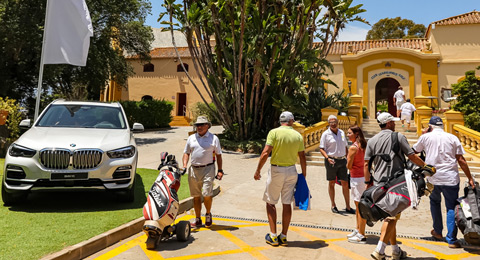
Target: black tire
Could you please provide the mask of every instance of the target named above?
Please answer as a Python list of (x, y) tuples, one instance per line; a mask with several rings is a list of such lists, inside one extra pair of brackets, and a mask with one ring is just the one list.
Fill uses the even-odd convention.
[(27, 192), (21, 192), (9, 193), (6, 189), (4, 182), (2, 182), (2, 199), (4, 203), (5, 206), (10, 206), (19, 204), (26, 201), (28, 194)]
[(117, 197), (120, 202), (126, 203), (130, 203), (134, 202), (135, 198), (135, 189), (136, 177), (131, 187), (128, 189), (121, 191), (118, 192)]
[(189, 221), (181, 221), (177, 224), (176, 225), (176, 236), (178, 241), (184, 242), (189, 240), (191, 232), (191, 226)]

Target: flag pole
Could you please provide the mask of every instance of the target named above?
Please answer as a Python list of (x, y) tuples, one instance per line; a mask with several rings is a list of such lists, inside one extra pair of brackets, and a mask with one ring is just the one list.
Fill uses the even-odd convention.
[(40, 65), (38, 81), (35, 111), (34, 118), (34, 122), (37, 120), (39, 113), (41, 96), (42, 88), (43, 72), (44, 66), (44, 54), (45, 44), (46, 36), (45, 38), (46, 32), (46, 28), (48, 16), (49, 4), (49, 0), (47, 0), (46, 6), (46, 10), (44, 28), (42, 43), (42, 49), (41, 54)]

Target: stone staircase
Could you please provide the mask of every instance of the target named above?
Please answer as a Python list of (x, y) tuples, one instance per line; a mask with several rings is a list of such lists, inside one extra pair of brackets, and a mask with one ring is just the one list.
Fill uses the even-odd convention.
[(169, 125), (172, 126), (190, 126), (191, 119), (189, 117), (183, 116), (174, 116), (172, 121), (171, 121)]
[[(411, 147), (417, 142), (418, 138), (416, 131), (417, 129), (412, 120), (410, 130), (410, 132), (406, 132), (407, 126), (402, 127), (401, 121), (397, 122), (396, 123), (395, 131), (399, 132), (406, 136)], [(362, 129), (365, 137), (368, 140), (380, 131), (380, 129), (376, 120), (377, 119), (363, 119)], [(314, 151), (308, 152), (306, 156), (307, 160), (307, 165), (324, 166), (324, 158), (318, 148)], [(474, 160), (475, 159), (466, 152), (465, 157), (468, 163), (470, 170), (473, 175), (474, 175), (479, 177), (475, 178), (480, 180), (480, 161)], [(459, 166), (461, 176), (464, 176), (463, 172)]]

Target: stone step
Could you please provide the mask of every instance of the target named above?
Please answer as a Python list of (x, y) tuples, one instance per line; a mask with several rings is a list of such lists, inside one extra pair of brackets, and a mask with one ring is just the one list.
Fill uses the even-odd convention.
[(172, 120), (169, 125), (172, 126), (190, 126), (190, 123), (191, 119), (185, 116), (174, 116)]

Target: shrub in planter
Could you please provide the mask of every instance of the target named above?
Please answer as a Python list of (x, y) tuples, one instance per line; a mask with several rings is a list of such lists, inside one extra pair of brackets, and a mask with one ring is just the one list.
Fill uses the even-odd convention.
[(130, 125), (131, 127), (135, 123), (139, 123), (143, 124), (146, 129), (169, 127), (169, 124), (172, 120), (171, 112), (172, 112), (174, 106), (173, 102), (162, 100), (148, 100), (144, 101), (120, 101), (120, 102), (124, 109)]

